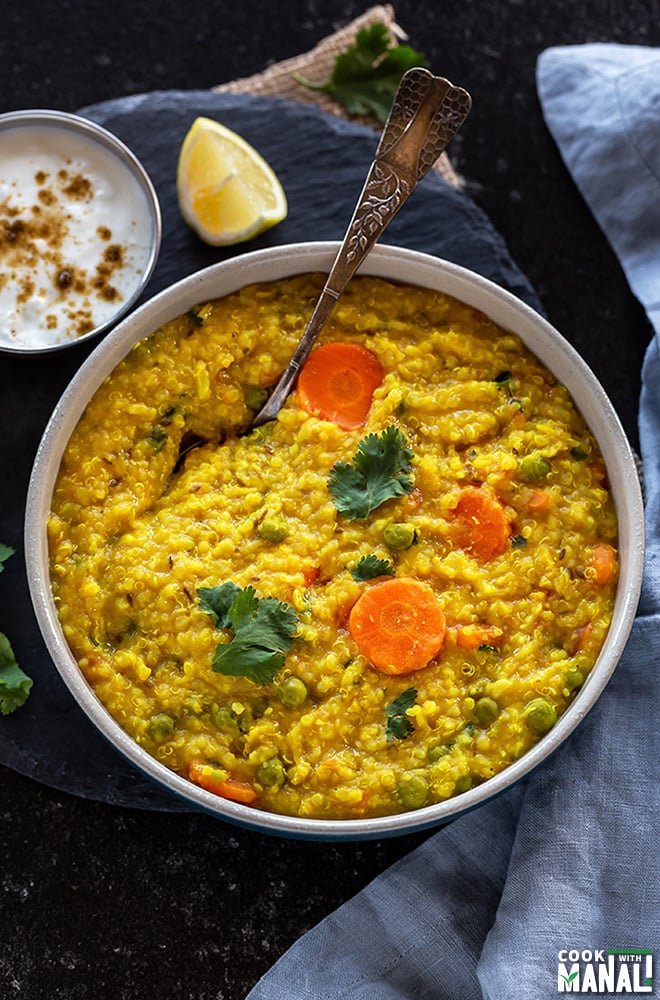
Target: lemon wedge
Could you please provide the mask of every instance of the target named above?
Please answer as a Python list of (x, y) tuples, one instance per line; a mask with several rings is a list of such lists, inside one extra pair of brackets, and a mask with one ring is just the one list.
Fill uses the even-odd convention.
[(283, 220), (288, 212), (287, 200), (281, 184), (271, 167), (252, 146), (236, 133), (216, 121), (199, 116), (189, 130), (180, 149), (177, 171), (177, 194), (180, 210), (185, 221), (205, 242), (214, 246), (235, 244), (252, 238)]

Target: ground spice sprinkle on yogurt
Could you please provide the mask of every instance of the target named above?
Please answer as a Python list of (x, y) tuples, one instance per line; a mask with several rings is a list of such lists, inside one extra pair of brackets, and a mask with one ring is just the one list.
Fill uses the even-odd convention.
[(107, 322), (138, 287), (150, 254), (152, 241), (146, 198), (137, 181), (119, 158), (92, 138), (70, 132), (56, 125), (22, 125), (0, 131), (0, 346), (37, 350), (81, 337)]

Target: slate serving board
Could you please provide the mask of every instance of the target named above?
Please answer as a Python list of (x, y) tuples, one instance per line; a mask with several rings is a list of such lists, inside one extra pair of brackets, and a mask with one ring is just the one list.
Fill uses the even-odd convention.
[[(277, 99), (196, 91), (163, 91), (120, 99), (84, 108), (80, 113), (111, 130), (131, 148), (147, 168), (158, 193), (163, 217), (163, 242), (158, 264), (143, 298), (147, 298), (194, 271), (247, 250), (307, 240), (342, 239), (379, 140), (371, 130), (333, 117), (313, 107)], [(0, 354), (3, 392), (3, 432), (0, 436), (0, 540), (16, 549), (0, 579), (0, 629), (8, 634), (20, 664), (35, 680), (27, 705), (0, 721), (0, 763), (61, 791), (118, 805), (166, 811), (188, 810), (192, 808), (136, 772), (91, 725), (60, 679), (42, 641), (31, 607), (22, 551), (24, 505), (32, 461), (49, 415), (71, 377), (94, 347), (86, 343), (49, 356), (15, 357)], [(289, 200), (289, 216), (278, 226), (243, 246), (222, 249), (206, 247), (181, 220), (176, 199), (176, 165), (179, 147), (190, 125), (199, 114), (218, 119), (254, 145), (276, 170)], [(475, 270), (539, 308), (533, 289), (512, 261), (501, 238), (471, 199), (432, 171), (388, 229), (383, 242), (428, 252)]]

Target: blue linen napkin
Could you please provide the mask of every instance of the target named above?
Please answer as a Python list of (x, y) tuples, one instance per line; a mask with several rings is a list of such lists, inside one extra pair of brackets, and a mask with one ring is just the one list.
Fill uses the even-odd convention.
[[(638, 616), (623, 657), (599, 702), (559, 751), (523, 783), (438, 832), (296, 942), (250, 992), (248, 1000), (538, 1000), (558, 995), (559, 952), (652, 951), (660, 947), (660, 859), (657, 802), (660, 774), (658, 735), (660, 620), (660, 154), (660, 50), (601, 44), (549, 49), (538, 60), (537, 84), (545, 118), (571, 173), (619, 257), (632, 289), (644, 306), (655, 331), (645, 359), (640, 410), (640, 433), (646, 490), (647, 565)], [(643, 973), (632, 992), (660, 996), (660, 969), (649, 988), (645, 978), (654, 958), (643, 954), (638, 961)]]

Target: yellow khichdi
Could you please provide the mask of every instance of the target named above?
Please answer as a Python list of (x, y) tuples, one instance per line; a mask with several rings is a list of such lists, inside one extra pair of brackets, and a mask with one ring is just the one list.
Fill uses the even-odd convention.
[(64, 634), (86, 678), (119, 725), (163, 764), (220, 796), (282, 814), (345, 819), (397, 813), (447, 799), (493, 776), (519, 758), (554, 725), (592, 669), (610, 623), (617, 577), (617, 525), (602, 458), (569, 394), (514, 335), (496, 327), (486, 316), (440, 292), (360, 276), (351, 282), (276, 421), (244, 434), (293, 351), (322, 285), (318, 274), (251, 286), (183, 314), (134, 346), (92, 398), (67, 447), (54, 492), (49, 530), (53, 589)]

